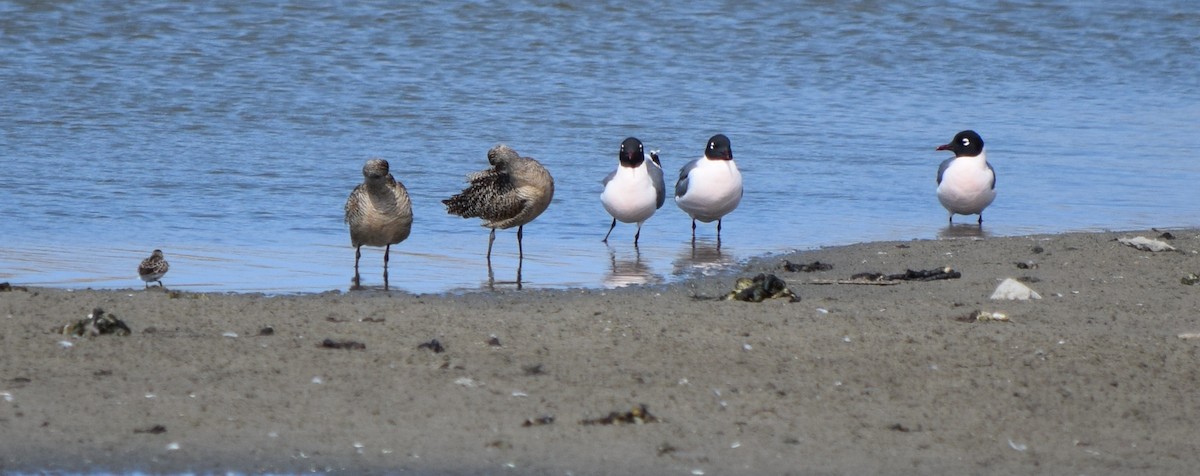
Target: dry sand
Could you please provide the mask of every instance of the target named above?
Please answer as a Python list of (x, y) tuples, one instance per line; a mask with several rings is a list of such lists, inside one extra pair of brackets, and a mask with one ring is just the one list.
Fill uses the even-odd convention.
[[(1200, 340), (1180, 335), (1200, 331), (1200, 286), (1180, 283), (1188, 273), (1200, 273), (1200, 231), (1173, 229), (1175, 252), (1140, 251), (1116, 242), (1115, 237), (1160, 236), (1158, 231), (871, 243), (752, 260), (736, 276), (769, 271), (788, 281), (803, 301), (727, 302), (698, 298), (721, 296), (733, 286), (733, 274), (673, 285), (612, 290), (522, 291), (419, 296), (375, 291), (276, 297), (133, 290), (115, 291), (20, 289), (0, 293), (0, 467), (3, 471), (302, 472), (464, 474), (1195, 474), (1200, 462)], [(959, 270), (962, 278), (884, 286), (811, 283), (867, 271), (891, 273), (946, 266)], [(68, 337), (52, 331), (96, 307), (118, 316), (133, 329), (130, 336)], [(1026, 302), (988, 299), (1001, 279), (1022, 277), (1045, 298)], [(650, 412), (641, 424), (591, 422), (641, 405)], [(833, 270), (809, 273), (779, 270), (781, 261), (832, 263)], [(1010, 322), (959, 322), (974, 310), (1004, 312)], [(324, 339), (362, 343), (363, 349), (323, 349)], [(418, 346), (434, 339), (445, 347), (441, 354)]]

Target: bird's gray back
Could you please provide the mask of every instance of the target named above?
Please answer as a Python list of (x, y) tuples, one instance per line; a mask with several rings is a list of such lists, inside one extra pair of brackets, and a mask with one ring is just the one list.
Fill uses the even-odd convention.
[(691, 170), (697, 167), (700, 159), (699, 157), (687, 163), (681, 168), (679, 177), (675, 189), (675, 196), (678, 197), (685, 195), (688, 189), (688, 176)]
[(943, 161), (940, 165), (937, 174), (936, 180), (939, 186), (942, 181), (944, 172), (950, 165), (955, 158), (951, 158)]
[(656, 192), (656, 208), (661, 208), (665, 201), (665, 186), (663, 172), (659, 164), (655, 162), (648, 162), (647, 165), (649, 174)]

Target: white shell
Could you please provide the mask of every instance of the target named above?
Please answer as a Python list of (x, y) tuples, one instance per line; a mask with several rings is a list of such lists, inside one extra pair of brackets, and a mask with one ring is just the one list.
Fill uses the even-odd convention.
[(994, 300), (1018, 300), (1041, 299), (1041, 295), (1022, 283), (1012, 278), (1007, 278), (998, 286), (990, 298)]

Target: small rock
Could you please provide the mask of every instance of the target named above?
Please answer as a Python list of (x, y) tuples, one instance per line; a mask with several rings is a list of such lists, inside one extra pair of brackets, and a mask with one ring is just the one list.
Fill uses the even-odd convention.
[(1041, 295), (1027, 286), (1012, 278), (1007, 278), (998, 286), (990, 298), (994, 300), (1018, 300), (1041, 299)]
[(1150, 239), (1142, 236), (1139, 236), (1134, 238), (1122, 238), (1118, 239), (1118, 242), (1128, 245), (1140, 250), (1156, 252), (1165, 251), (1175, 251), (1176, 248), (1162, 241)]
[(825, 271), (833, 269), (833, 265), (816, 261), (805, 264), (801, 264), (793, 263), (785, 259), (782, 268), (789, 272), (808, 272)]

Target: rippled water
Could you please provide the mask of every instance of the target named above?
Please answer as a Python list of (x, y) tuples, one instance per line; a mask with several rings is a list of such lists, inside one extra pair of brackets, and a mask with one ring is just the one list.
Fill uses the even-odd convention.
[[(1200, 5), (1181, 0), (1156, 2), (1000, 2), (730, 2), (652, 3), (634, 7), (618, 2), (299, 3), (0, 2), (0, 281), (59, 287), (137, 287), (136, 262), (161, 247), (173, 266), (165, 281), (171, 289), (292, 292), (347, 288), (354, 259), (341, 208), (367, 157), (387, 158), (414, 198), (413, 236), (392, 250), (392, 285), (415, 293), (476, 289), (486, 284), (487, 229), (447, 214), (439, 201), (462, 188), (465, 174), (486, 166), (485, 150), (500, 141), (542, 161), (557, 179), (557, 193), (549, 211), (525, 229), (524, 283), (529, 287), (593, 287), (665, 281), (769, 252), (884, 239), (931, 238), (953, 233), (933, 192), (936, 166), (949, 155), (933, 150), (963, 128), (981, 132), (998, 175), (999, 197), (984, 216), (988, 235), (1200, 225), (1200, 144)], [(599, 203), (600, 181), (614, 166), (619, 142), (632, 134), (661, 153), (669, 175), (702, 152), (706, 138), (719, 131), (729, 136), (748, 191), (739, 209), (727, 217), (719, 251), (710, 224), (692, 247), (688, 219), (671, 201), (643, 227), (641, 250), (632, 248), (632, 225), (619, 226), (608, 246), (600, 243), (610, 219)], [(502, 281), (516, 276), (515, 232), (506, 231), (496, 241), (495, 276)], [(364, 284), (380, 284), (381, 251), (363, 251)]]

